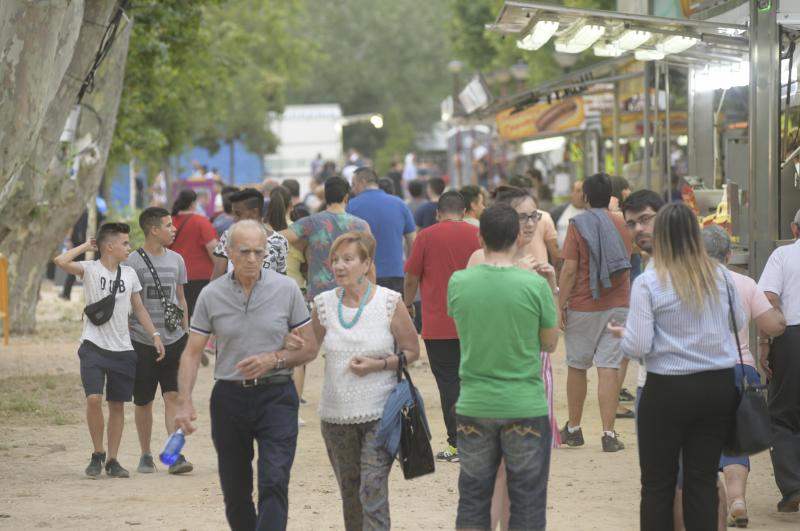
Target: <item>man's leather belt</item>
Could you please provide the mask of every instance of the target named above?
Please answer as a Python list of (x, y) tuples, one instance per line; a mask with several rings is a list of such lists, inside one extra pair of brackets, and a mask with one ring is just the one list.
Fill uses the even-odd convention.
[(243, 380), (221, 380), (239, 387), (247, 388), (265, 385), (270, 385), (283, 384), (293, 381), (290, 375), (276, 375), (272, 376)]

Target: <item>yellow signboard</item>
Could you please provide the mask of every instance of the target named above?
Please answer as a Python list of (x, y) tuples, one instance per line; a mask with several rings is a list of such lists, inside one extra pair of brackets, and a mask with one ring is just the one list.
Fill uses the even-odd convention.
[(499, 135), (503, 140), (517, 140), (528, 139), (547, 134), (551, 134), (581, 128), (586, 120), (583, 97), (574, 97), (568, 99), (547, 103), (539, 103), (514, 113), (512, 109), (504, 110), (496, 115), (496, 122)]

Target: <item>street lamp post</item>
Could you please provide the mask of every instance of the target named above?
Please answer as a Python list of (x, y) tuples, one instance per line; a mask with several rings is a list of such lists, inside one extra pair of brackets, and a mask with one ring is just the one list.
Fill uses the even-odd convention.
[(457, 60), (453, 60), (448, 63), (447, 67), (452, 76), (452, 89), (453, 111), (452, 113), (453, 123), (456, 128), (455, 145), (455, 159), (454, 163), (455, 171), (455, 181), (458, 187), (462, 187), (462, 141), (459, 126), (455, 118), (458, 114), (459, 104), (458, 95), (460, 91), (460, 82), (459, 75), (463, 68), (463, 63)]

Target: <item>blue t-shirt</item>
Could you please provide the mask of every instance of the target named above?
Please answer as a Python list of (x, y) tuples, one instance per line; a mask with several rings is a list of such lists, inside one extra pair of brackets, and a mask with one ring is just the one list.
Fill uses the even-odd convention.
[(406, 204), (396, 196), (387, 194), (379, 189), (367, 189), (354, 198), (350, 200), (347, 206), (347, 212), (366, 221), (377, 243), (375, 261), (377, 278), (390, 277), (404, 277), (403, 267), (404, 263), (403, 252), (404, 235), (415, 231), (416, 227), (410, 211)]
[(438, 202), (428, 201), (420, 205), (414, 215), (417, 226), (423, 229), (428, 227), (436, 223), (436, 217), (438, 206)]

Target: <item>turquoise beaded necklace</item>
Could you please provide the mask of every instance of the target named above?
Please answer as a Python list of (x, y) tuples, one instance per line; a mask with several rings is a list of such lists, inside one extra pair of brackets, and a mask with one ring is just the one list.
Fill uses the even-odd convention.
[(351, 322), (346, 322), (343, 315), (343, 301), (345, 294), (345, 289), (342, 287), (338, 302), (338, 318), (341, 326), (346, 329), (351, 329), (356, 325), (360, 318), (366, 305), (370, 295), (372, 286), (371, 282), (368, 281), (366, 291), (360, 302), (354, 317)]

